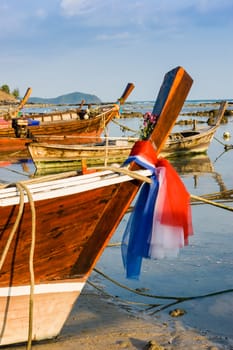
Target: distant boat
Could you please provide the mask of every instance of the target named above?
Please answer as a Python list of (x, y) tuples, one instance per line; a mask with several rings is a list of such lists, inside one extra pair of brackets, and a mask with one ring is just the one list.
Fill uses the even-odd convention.
[[(76, 135), (80, 136), (79, 141), (80, 143), (91, 142), (95, 138), (98, 142), (102, 133), (110, 121), (115, 117), (119, 117), (120, 109), (120, 105), (124, 104), (126, 100), (134, 88), (134, 84), (128, 83), (122, 95), (116, 104), (104, 105), (91, 109), (88, 114), (86, 109), (82, 110), (82, 103), (80, 108), (61, 111), (61, 110), (49, 112), (50, 113), (35, 114), (18, 118), (14, 118), (8, 121), (3, 121), (8, 124), (1, 128), (1, 122), (0, 125), (0, 146), (3, 151), (9, 151), (17, 148), (17, 146), (26, 148), (26, 143), (30, 142), (33, 137), (43, 134), (44, 135), (49, 135), (54, 134), (59, 135), (63, 134), (68, 135)], [(22, 139), (20, 142), (16, 139)]]
[[(47, 176), (10, 185), (0, 188), (0, 250), (2, 254), (0, 260), (0, 341), (0, 345), (28, 342), (30, 348), (31, 341), (52, 338), (58, 335), (68, 316), (74, 303), (79, 296), (96, 263), (137, 193), (142, 183), (151, 175), (151, 171), (132, 165), (130, 169), (122, 168), (120, 173), (108, 170), (77, 176), (76, 172), (63, 173), (56, 176)], [(192, 84), (192, 80), (182, 67), (177, 67), (166, 74), (156, 101), (159, 118), (157, 124), (150, 137), (150, 141), (159, 152), (163, 146), (178, 116)]]
[[(98, 166), (106, 164), (118, 163), (122, 163), (128, 156), (132, 147), (133, 140), (120, 138), (115, 140), (110, 138), (101, 143), (77, 145), (78, 137), (66, 135), (51, 135), (46, 142), (31, 142), (28, 146), (29, 152), (36, 167), (40, 172), (52, 169), (65, 168), (81, 168), (84, 161), (87, 166)], [(171, 133), (168, 138), (161, 152), (161, 156), (169, 158), (192, 155), (207, 152), (209, 145), (220, 123), (228, 102), (223, 101), (220, 106), (214, 125), (199, 129), (195, 127), (191, 130), (182, 131), (178, 133)], [(39, 139), (47, 138), (42, 135)]]
[(50, 169), (76, 168), (81, 170), (84, 163), (86, 166), (93, 167), (116, 163), (121, 164), (128, 156), (136, 139), (130, 138), (108, 138), (102, 142), (82, 145), (80, 144), (67, 144), (59, 143), (55, 144), (35, 142), (31, 142), (28, 146), (29, 152), (37, 170), (42, 171), (48, 171)]
[(195, 123), (193, 129), (170, 134), (168, 139), (161, 153), (162, 156), (171, 158), (172, 157), (180, 157), (184, 155), (188, 155), (202, 153), (208, 152), (207, 151), (216, 131), (218, 128), (224, 115), (224, 113), (227, 107), (227, 101), (222, 101), (220, 105), (219, 110), (217, 116), (214, 121), (210, 126), (197, 129)]

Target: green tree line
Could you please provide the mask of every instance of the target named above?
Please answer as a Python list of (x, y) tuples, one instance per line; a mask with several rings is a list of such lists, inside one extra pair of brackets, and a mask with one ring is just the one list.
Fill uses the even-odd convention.
[(7, 84), (3, 84), (0, 88), (0, 90), (1, 90), (9, 94), (12, 94), (15, 98), (19, 98), (19, 90), (20, 89), (16, 88), (11, 91), (10, 90), (9, 86)]

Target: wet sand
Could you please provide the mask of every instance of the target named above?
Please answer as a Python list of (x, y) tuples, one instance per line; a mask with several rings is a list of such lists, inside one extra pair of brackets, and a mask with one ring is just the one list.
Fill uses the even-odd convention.
[[(174, 349), (181, 350), (227, 350), (233, 349), (230, 345), (217, 344), (210, 341), (206, 337), (191, 329), (185, 329), (177, 319), (173, 325), (158, 320), (145, 320), (141, 315), (136, 316), (129, 313), (121, 308), (111, 301), (102, 296), (84, 289), (84, 291), (74, 307), (71, 314), (66, 323), (59, 336), (55, 339), (40, 342), (33, 345), (32, 349), (39, 350), (61, 350), (59, 349), (74, 350), (80, 349), (85, 350), (115, 350), (120, 349), (139, 350), (170, 350)], [(5, 347), (4, 349), (18, 350), (25, 349), (25, 344), (22, 346), (17, 346)]]

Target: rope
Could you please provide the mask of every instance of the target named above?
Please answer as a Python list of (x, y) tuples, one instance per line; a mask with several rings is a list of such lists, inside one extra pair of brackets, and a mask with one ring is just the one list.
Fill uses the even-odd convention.
[(190, 194), (191, 199), (193, 199), (197, 201), (201, 201), (208, 204), (224, 209), (231, 211), (233, 211), (233, 208), (219, 203), (209, 200), (199, 196), (191, 195)]
[(59, 173), (57, 174), (45, 175), (41, 177), (30, 179), (23, 181), (23, 183), (28, 184), (34, 184), (39, 183), (56, 180), (65, 178), (79, 175), (77, 171), (68, 171), (70, 172)]
[(123, 288), (124, 289), (139, 295), (153, 298), (164, 299), (175, 299), (175, 300), (183, 298), (184, 297), (165, 296), (167, 297), (157, 295), (153, 295), (140, 292), (134, 289), (128, 287), (118, 282), (105, 274), (96, 268), (92, 269), (97, 273), (104, 277), (104, 278), (108, 280), (119, 287)]
[(14, 224), (9, 236), (5, 247), (2, 254), (0, 262), (0, 270), (1, 270), (6, 258), (8, 252), (12, 241), (15, 233), (18, 227), (23, 213), (24, 203), (24, 195), (21, 187), (17, 184), (16, 185), (17, 189), (19, 190), (20, 198), (19, 210)]
[(231, 197), (233, 194), (233, 189), (228, 189), (230, 190), (224, 190), (216, 192), (214, 192), (202, 195), (202, 198), (210, 199), (210, 200), (214, 199), (219, 200), (232, 200), (233, 198), (233, 196), (231, 199)]
[[(159, 310), (157, 310), (153, 313), (156, 313), (165, 309), (173, 305), (186, 301), (200, 299), (228, 293), (232, 293), (233, 292), (233, 288), (231, 289), (222, 290), (205, 294), (201, 295), (193, 296), (169, 296), (153, 295), (146, 293), (140, 292), (134, 289), (128, 287), (122, 284), (111, 278), (99, 270), (95, 268), (93, 270), (114, 284), (122, 288), (135, 294), (143, 296), (157, 299), (170, 300), (175, 300), (174, 302), (167, 304), (163, 306), (160, 305), (162, 304), (153, 304), (149, 307), (152, 308), (160, 306)], [(91, 282), (88, 283), (91, 284)], [(104, 293), (106, 293), (105, 290)]]
[(133, 132), (134, 134), (138, 134), (140, 133), (136, 130), (134, 130), (122, 124), (121, 124), (115, 120), (113, 118), (112, 122), (119, 126), (120, 126), (121, 129)]
[(121, 167), (109, 166), (104, 166), (106, 167), (101, 167), (97, 169), (109, 170), (115, 172), (124, 174), (129, 176), (135, 179), (142, 180), (140, 181), (146, 182), (150, 184), (152, 183), (152, 180), (146, 176), (144, 176), (140, 174), (133, 171), (130, 171), (129, 169)]
[(36, 227), (36, 216), (34, 202), (31, 194), (29, 190), (26, 185), (21, 182), (20, 185), (25, 191), (28, 197), (31, 210), (32, 220), (31, 242), (29, 258), (29, 262), (30, 282), (30, 288), (29, 309), (29, 320), (28, 335), (27, 350), (31, 349), (32, 342), (33, 324), (34, 302), (34, 288), (35, 284), (34, 267), (34, 263), (33, 265), (35, 247)]
[(105, 129), (105, 134), (104, 132), (106, 142), (105, 143), (105, 153), (104, 162), (104, 166), (107, 166), (108, 153), (109, 149), (109, 142), (108, 135), (109, 137), (108, 130), (108, 126), (106, 126)]
[(221, 141), (217, 139), (218, 138), (214, 136), (214, 139), (218, 142), (223, 146), (224, 146), (224, 149), (227, 150), (232, 149), (233, 147), (233, 145), (228, 145), (228, 144)]
[[(91, 283), (88, 279), (86, 283), (88, 284), (100, 292), (109, 297), (117, 299), (115, 298), (117, 297), (115, 297), (104, 290), (92, 282)], [(138, 302), (127, 301), (122, 299), (118, 297), (117, 298), (118, 302), (120, 299), (121, 301), (129, 304), (140, 305), (154, 306), (155, 304), (142, 303)], [(158, 306), (161, 304), (157, 304)]]
[(30, 287), (29, 310), (29, 320), (28, 337), (27, 350), (31, 350), (32, 339), (33, 323), (34, 296), (34, 270), (33, 261), (35, 245), (35, 237), (36, 217), (34, 204), (32, 196), (29, 190), (24, 183), (20, 182), (15, 183), (20, 195), (19, 204), (19, 210), (15, 222), (11, 231), (5, 247), (2, 254), (0, 262), (0, 271), (5, 260), (10, 247), (12, 241), (16, 231), (19, 226), (22, 217), (24, 206), (24, 190), (28, 197), (31, 210), (32, 218), (32, 237), (29, 257), (29, 261), (30, 283)]

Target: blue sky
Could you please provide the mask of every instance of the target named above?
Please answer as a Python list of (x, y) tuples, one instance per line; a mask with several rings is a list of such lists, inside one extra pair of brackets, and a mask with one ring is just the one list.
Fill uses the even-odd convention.
[(0, 85), (8, 84), (11, 89), (18, 88), (22, 97), (28, 86), (32, 87), (32, 96), (43, 97), (54, 97), (76, 91), (95, 94), (103, 101), (114, 101), (120, 96), (128, 82), (133, 82), (136, 86), (128, 100), (154, 100), (166, 72), (177, 66), (183, 66), (194, 79), (194, 83), (188, 97), (190, 99), (233, 98), (233, 0), (227, 0), (51, 0), (0, 0), (0, 43), (1, 47), (0, 62), (1, 66)]

